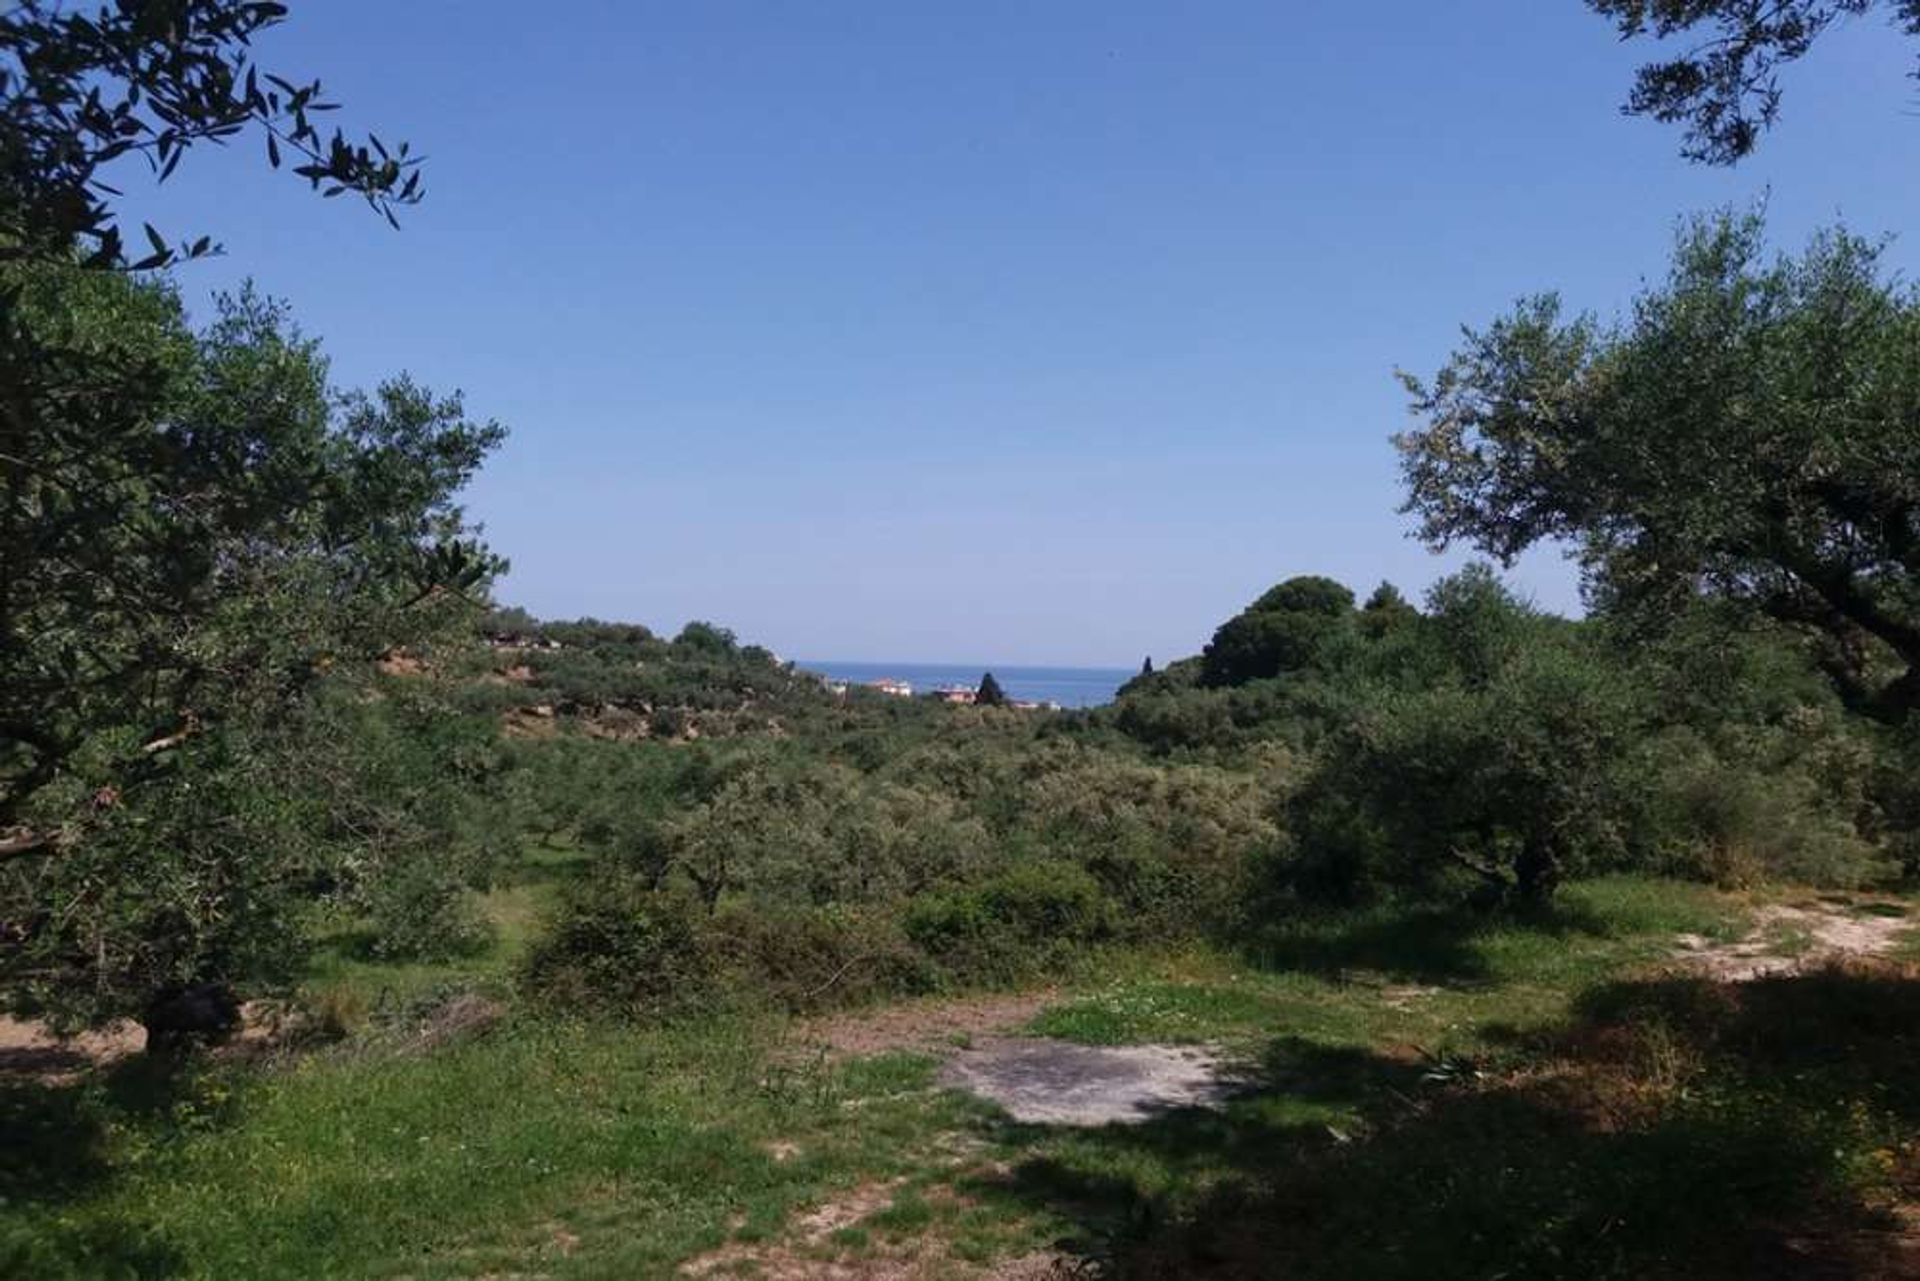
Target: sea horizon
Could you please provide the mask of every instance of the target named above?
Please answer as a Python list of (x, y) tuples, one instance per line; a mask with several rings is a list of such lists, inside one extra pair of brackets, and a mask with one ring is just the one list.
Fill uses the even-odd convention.
[(1014, 700), (1057, 703), (1064, 708), (1085, 708), (1110, 702), (1118, 688), (1138, 672), (1130, 667), (1015, 665), (969, 662), (904, 662), (861, 660), (795, 659), (795, 667), (836, 680), (863, 683), (889, 679), (907, 682), (917, 695), (944, 686), (976, 687), (984, 674), (991, 671), (1008, 696)]

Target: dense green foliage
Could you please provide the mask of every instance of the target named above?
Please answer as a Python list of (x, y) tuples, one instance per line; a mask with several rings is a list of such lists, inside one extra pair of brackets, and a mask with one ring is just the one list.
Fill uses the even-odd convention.
[(1202, 654), (1202, 678), (1208, 685), (1227, 686), (1325, 665), (1346, 633), (1354, 602), (1352, 591), (1323, 577), (1293, 578), (1265, 593), (1240, 614), (1221, 625)]
[(1217, 690), (1160, 677), (1133, 682), (1105, 718), (1161, 753), (1232, 759), (1267, 738), (1304, 749), (1304, 767), (1280, 810), (1287, 850), (1268, 870), (1289, 897), (1352, 902), (1392, 888), (1443, 894), (1466, 873), (1503, 897), (1538, 899), (1572, 871), (1635, 867), (1734, 881), (1784, 876), (1853, 884), (1886, 873), (1901, 844), (1889, 836), (1909, 804), (1896, 770), (1875, 782), (1870, 762), (1900, 760), (1900, 739), (1846, 714), (1794, 635), (1729, 607), (1698, 603), (1655, 643), (1610, 617), (1577, 624), (1539, 614), (1507, 593), (1490, 571), (1478, 567), (1435, 585), (1423, 614), (1383, 588), (1365, 608), (1326, 623), (1342, 640), (1311, 666)]
[[(530, 960), (529, 982), (549, 998), (594, 1000), (595, 974), (607, 975), (601, 1002), (629, 1009), (667, 1006), (719, 986), (806, 1007), (880, 991), (910, 991), (1038, 973), (1084, 945), (1127, 938), (1191, 936), (1226, 923), (1247, 853), (1276, 839), (1268, 807), (1273, 770), (1146, 762), (1128, 745), (1061, 718), (882, 698), (837, 700), (803, 676), (775, 725), (695, 738), (603, 739), (590, 716), (561, 717), (559, 734), (522, 741), (543, 836), (592, 852), (597, 871), (568, 896), (553, 934)], [(666, 921), (686, 930), (690, 990), (671, 997), (659, 985), (672, 966), (637, 959), (660, 942)], [(609, 966), (594, 940), (629, 959)], [(690, 728), (709, 719), (689, 712)]]
[[(1148, 940), (1258, 941), (1295, 918), (1381, 900), (1542, 904), (1569, 877), (1630, 869), (1743, 885), (1779, 877), (1856, 886), (1892, 875), (1911, 849), (1900, 738), (1847, 712), (1794, 633), (1722, 602), (1701, 601), (1654, 640), (1610, 615), (1577, 624), (1535, 611), (1477, 566), (1436, 585), (1421, 610), (1384, 584), (1360, 607), (1349, 589), (1321, 578), (1287, 581), (1225, 625), (1206, 654), (1133, 679), (1109, 708), (1040, 716), (895, 699), (831, 696), (805, 676), (759, 663), (760, 683), (740, 682), (723, 734), (620, 736), (581, 705), (523, 744), (544, 836), (591, 852), (597, 872), (567, 898), (527, 977), (544, 998), (654, 1012), (725, 992), (799, 1007), (1054, 972), (1087, 950)], [(702, 671), (709, 654), (605, 630), (613, 654), (651, 644), (667, 671)], [(537, 627), (539, 637), (570, 636), (568, 670), (584, 673), (607, 662), (591, 630)], [(711, 696), (687, 694), (687, 727), (709, 723), (691, 708)]]
[[(352, 190), (385, 216), (420, 197), (419, 174), (404, 145), (354, 144), (315, 123), (338, 104), (255, 65), (250, 41), (285, 18), (285, 5), (244, 0), (135, 0), (92, 6), (25, 0), (0, 15), (0, 584), (0, 1005), (45, 1012), (58, 1026), (141, 1012), (172, 990), (272, 982), (303, 962), (303, 908), (379, 885), (409, 885), (387, 941), (442, 939), (451, 892), (423, 889), (461, 863), (432, 832), (465, 801), (421, 804), (421, 788), (392, 780), (352, 793), (396, 761), (333, 751), (338, 709), (360, 696), (375, 656), (461, 636), (461, 595), (482, 587), (497, 565), (465, 532), (454, 500), (500, 432), (465, 420), (459, 404), (397, 378), (368, 395), (331, 389), (319, 354), (279, 308), (245, 292), (197, 331), (164, 281), (123, 277), (214, 251), (208, 236), (171, 244), (149, 224), (137, 259), (125, 249), (114, 177), (139, 158), (164, 182), (192, 149), (258, 130), (272, 166), (283, 162), (325, 196)], [(326, 794), (303, 771), (322, 756), (341, 770)], [(392, 851), (409, 843), (415, 857), (403, 875)], [(348, 826), (372, 808), (382, 821), (365, 830)], [(465, 780), (449, 769), (438, 787), (457, 792)]]
[[(277, 306), (249, 293), (223, 301), (213, 323), (196, 330), (166, 286), (51, 264), (16, 268), (15, 330), (50, 355), (13, 403), (12, 431), (30, 465), (13, 467), (0, 513), (0, 798), (0, 930), (9, 940), (0, 971), (12, 1003), (89, 1021), (136, 1012), (168, 985), (272, 980), (300, 960), (299, 918), (308, 905), (385, 885), (412, 905), (387, 908), (382, 946), (416, 948), (443, 941), (428, 904), (451, 907), (462, 861), (454, 814), (477, 803), (471, 770), (438, 748), (463, 722), (396, 698), (365, 706), (378, 658), (403, 652), (437, 661), (471, 645), (464, 591), (481, 586), (492, 563), (465, 533), (455, 496), (502, 433), (401, 377), (366, 395), (330, 388), (322, 355)], [(490, 752), (491, 728), (466, 752)]]
[[(476, 944), (475, 893), (514, 875), (530, 848), (569, 851), (583, 873), (560, 893), (522, 966), (522, 988), (544, 1005), (655, 1017), (722, 1000), (805, 1008), (1056, 973), (1110, 948), (1197, 939), (1255, 947), (1290, 920), (1390, 900), (1540, 905), (1570, 876), (1632, 869), (1737, 884), (1781, 878), (1860, 886), (1912, 865), (1919, 807), (1909, 734), (1860, 716), (1824, 671), (1829, 635), (1773, 616), (1733, 589), (1642, 597), (1609, 583), (1594, 618), (1576, 623), (1536, 612), (1480, 566), (1439, 582), (1419, 608), (1386, 583), (1364, 599), (1325, 577), (1290, 578), (1223, 623), (1202, 654), (1141, 672), (1108, 708), (1057, 714), (840, 692), (711, 623), (691, 622), (669, 641), (641, 626), (467, 611), (443, 553), (461, 533), (451, 496), (498, 434), (402, 381), (367, 399), (330, 394), (318, 352), (271, 306), (243, 297), (203, 334), (189, 329), (164, 288), (72, 272), (49, 279), (76, 293), (59, 311), (83, 338), (94, 314), (145, 317), (146, 328), (95, 326), (174, 371), (138, 423), (195, 425), (159, 460), (133, 451), (152, 431), (129, 431), (123, 484), (86, 491), (114, 532), (99, 574), (29, 581), (40, 645), (13, 647), (22, 721), (59, 731), (64, 751), (44, 757), (23, 741), (8, 759), (22, 825), (41, 846), (5, 863), (11, 1002), (78, 1023), (137, 1011), (156, 990), (212, 980), (260, 992), (297, 977), (316, 932), (344, 932), (365, 957), (443, 957)], [(143, 557), (142, 507), (173, 475), (202, 524), (156, 526), (213, 547), (197, 577), (140, 580), (182, 560), (176, 543)], [(148, 603), (173, 589), (180, 604), (113, 615), (84, 592), (116, 575)], [(76, 680), (57, 664), (119, 657), (138, 679)], [(1871, 569), (1877, 600), (1898, 603), (1904, 590), (1885, 559)], [(267, 395), (279, 415), (225, 416), (223, 404)], [(64, 561), (22, 557), (48, 575)]]
[(1701, 592), (1739, 604), (1804, 633), (1850, 706), (1893, 723), (1920, 705), (1920, 301), (1920, 294), (1885, 273), (1875, 246), (1840, 230), (1818, 236), (1802, 256), (1768, 263), (1759, 219), (1720, 217), (1689, 225), (1680, 239), (1671, 277), (1639, 298), (1627, 323), (1610, 327), (1586, 317), (1563, 322), (1555, 297), (1537, 297), (1469, 341), (1430, 384), (1407, 380), (1422, 427), (1399, 437), (1412, 510), (1434, 545), (1464, 541), (1507, 561), (1544, 538), (1576, 541), (1598, 607), (1653, 623), (1673, 617)]
[[(258, 76), (245, 49), (280, 6), (176, 0), (83, 14), (37, 2), (8, 14), (1, 126), (22, 158), (0, 199), (17, 252), (5, 283), (7, 482), (0, 514), (0, 972), (9, 1004), (79, 1024), (139, 1010), (155, 992), (207, 981), (268, 989), (298, 973), (314, 931), (348, 929), (370, 956), (441, 956), (474, 944), (471, 899), (536, 846), (577, 851), (592, 869), (566, 894), (525, 978), (550, 998), (647, 1012), (725, 989), (800, 1005), (1038, 973), (1086, 950), (1141, 939), (1250, 939), (1295, 914), (1394, 896), (1541, 903), (1570, 875), (1633, 868), (1736, 882), (1781, 875), (1855, 885), (1917, 861), (1920, 802), (1906, 712), (1920, 701), (1915, 301), (1859, 239), (1833, 232), (1799, 258), (1766, 265), (1757, 219), (1703, 221), (1683, 237), (1671, 279), (1611, 329), (1537, 300), (1480, 335), (1429, 385), (1410, 382), (1424, 426), (1400, 438), (1413, 509), (1434, 543), (1466, 540), (1504, 560), (1549, 537), (1576, 540), (1593, 585), (1594, 618), (1577, 624), (1537, 614), (1478, 567), (1437, 584), (1419, 609), (1386, 583), (1365, 599), (1321, 576), (1287, 579), (1220, 624), (1201, 654), (1140, 672), (1108, 709), (1022, 713), (988, 674), (971, 709), (828, 688), (721, 627), (693, 621), (669, 641), (638, 625), (472, 613), (498, 563), (467, 535), (455, 497), (501, 433), (402, 377), (364, 395), (330, 388), (323, 358), (280, 308), (245, 293), (196, 330), (165, 283), (78, 268), (125, 265), (100, 167), (138, 153), (168, 168), (194, 145), (254, 127), (306, 154), (305, 178), (358, 192), (383, 209), (418, 195), (405, 153), (323, 140), (307, 121), (320, 91)], [(1743, 70), (1794, 58), (1848, 5), (1594, 5), (1632, 35), (1724, 24), (1723, 42), (1643, 80), (1639, 108), (1693, 123), (1729, 157), (1746, 149), (1774, 102)]]

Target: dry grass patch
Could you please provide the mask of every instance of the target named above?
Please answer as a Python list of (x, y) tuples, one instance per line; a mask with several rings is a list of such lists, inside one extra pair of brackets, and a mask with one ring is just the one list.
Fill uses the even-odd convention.
[(1010, 1031), (1026, 1024), (1061, 997), (1059, 990), (1050, 988), (1038, 991), (910, 1001), (879, 1008), (851, 1011), (803, 1021), (795, 1027), (795, 1039), (800, 1046), (819, 1047), (836, 1058), (902, 1052), (944, 1055), (976, 1039)]

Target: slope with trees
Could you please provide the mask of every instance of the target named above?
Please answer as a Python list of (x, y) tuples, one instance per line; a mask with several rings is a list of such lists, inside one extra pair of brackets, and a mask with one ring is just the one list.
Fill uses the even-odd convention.
[[(1587, 571), (1588, 617), (1555, 618), (1475, 563), (1413, 600), (1312, 575), (1285, 579), (1220, 624), (1201, 653), (1141, 671), (1105, 709), (1013, 717), (990, 673), (972, 709), (852, 692), (844, 698), (717, 624), (545, 623), (491, 600), (499, 561), (465, 522), (458, 496), (501, 432), (406, 378), (347, 392), (284, 308), (248, 291), (196, 320), (160, 270), (212, 247), (150, 231), (134, 258), (101, 175), (144, 157), (163, 180), (194, 146), (248, 135), (326, 194), (355, 193), (389, 216), (421, 191), (406, 149), (320, 134), (321, 93), (254, 68), (248, 43), (286, 10), (240, 0), (135, 0), (92, 8), (25, 0), (0, 25), (0, 430), (0, 1005), (61, 1032), (144, 1018), (157, 1060), (69, 1083), (0, 1074), (0, 1269), (35, 1276), (669, 1271), (703, 1249), (730, 1265), (847, 1187), (899, 1199), (807, 1249), (883, 1252), (910, 1231), (966, 1233), (969, 1263), (1063, 1240), (1121, 1274), (1261, 1273), (1282, 1257), (1304, 1275), (1782, 1275), (1816, 1242), (1837, 1275), (1895, 1255), (1860, 1244), (1915, 1195), (1912, 970), (1890, 962), (1729, 987), (1673, 970), (1682, 932), (1710, 951), (1747, 947), (1749, 895), (1835, 891), (1888, 941), (1910, 906), (1887, 895), (1920, 875), (1918, 315), (1874, 245), (1836, 230), (1798, 256), (1769, 261), (1757, 219), (1705, 219), (1683, 234), (1672, 275), (1611, 326), (1537, 299), (1477, 334), (1432, 382), (1409, 381), (1420, 424), (1397, 439), (1424, 536), (1507, 560), (1540, 543), (1568, 543)], [(1068, 1137), (979, 1122), (914, 1054), (837, 1061), (795, 1053), (788, 1015), (1040, 982), (1061, 988), (1022, 1034), (1228, 1044), (1261, 1072), (1261, 1090), (1213, 1112)], [(1643, 76), (1635, 107), (1689, 124), (1700, 159), (1737, 160), (1778, 110), (1772, 72), (1865, 3), (1589, 3), (1631, 33), (1720, 32), (1702, 51)], [(187, 1052), (262, 995), (288, 998), (284, 1070)]]

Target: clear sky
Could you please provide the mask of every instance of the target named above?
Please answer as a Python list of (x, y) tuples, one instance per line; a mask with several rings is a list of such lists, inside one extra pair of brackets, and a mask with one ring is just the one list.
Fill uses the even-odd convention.
[[(1575, 306), (1613, 313), (1663, 267), (1678, 214), (1766, 197), (1782, 245), (1837, 216), (1870, 233), (1906, 231), (1920, 196), (1912, 44), (1869, 18), (1828, 39), (1786, 77), (1785, 121), (1734, 171), (1685, 165), (1677, 131), (1616, 112), (1646, 46), (1624, 46), (1577, 0), (854, 3), (433, 0), (309, 0), (259, 48), (266, 66), (324, 79), (346, 122), (428, 153), (428, 199), (397, 234), (348, 200), (320, 201), (254, 152), (194, 157), (157, 196), (133, 183), (131, 208), (174, 234), (212, 232), (229, 256), (182, 270), (190, 302), (249, 275), (326, 341), (340, 382), (363, 385), (403, 368), (512, 430), (469, 502), (514, 567), (500, 594), (543, 615), (636, 619), (663, 631), (706, 617), (789, 656), (1127, 665), (1194, 652), (1219, 621), (1280, 577), (1326, 572), (1364, 592), (1385, 577), (1416, 593), (1453, 564), (1408, 541), (1389, 435), (1407, 422), (1394, 368), (1431, 373), (1458, 336), (1523, 294), (1555, 287)], [(1544, 555), (1513, 575), (1542, 605), (1577, 609), (1573, 575)]]

